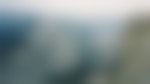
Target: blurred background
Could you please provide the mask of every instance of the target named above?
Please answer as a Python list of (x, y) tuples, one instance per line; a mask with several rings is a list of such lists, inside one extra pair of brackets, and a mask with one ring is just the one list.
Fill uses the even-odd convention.
[(150, 41), (150, 1), (146, 0), (0, 0), (0, 84), (150, 84), (150, 61), (149, 57)]

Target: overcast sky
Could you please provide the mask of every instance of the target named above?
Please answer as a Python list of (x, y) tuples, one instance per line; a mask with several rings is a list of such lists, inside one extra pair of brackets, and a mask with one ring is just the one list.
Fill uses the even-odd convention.
[(149, 9), (150, 1), (148, 0), (0, 0), (0, 8), (11, 7), (9, 8), (15, 7), (19, 9), (20, 7), (20, 9), (24, 8), (29, 9), (37, 9), (43, 11), (50, 11), (48, 12), (54, 11), (52, 12), (67, 13), (72, 14), (80, 16), (91, 15), (101, 14), (112, 13), (123, 13), (123, 14), (127, 13), (131, 13), (131, 11), (147, 9)]

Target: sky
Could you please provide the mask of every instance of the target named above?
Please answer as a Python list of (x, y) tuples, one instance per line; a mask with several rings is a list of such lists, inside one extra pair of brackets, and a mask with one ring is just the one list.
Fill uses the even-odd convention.
[(131, 13), (132, 11), (141, 10), (148, 10), (149, 8), (150, 1), (148, 0), (0, 0), (0, 8), (11, 7), (9, 8), (16, 7), (18, 9), (20, 9), (25, 8), (23, 9), (37, 10), (51, 12), (51, 11), (59, 13), (69, 14), (81, 16), (87, 16), (100, 15), (104, 15), (110, 13), (122, 14)]

